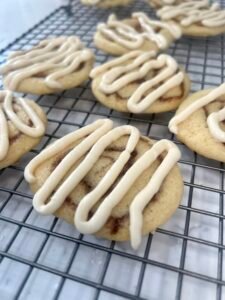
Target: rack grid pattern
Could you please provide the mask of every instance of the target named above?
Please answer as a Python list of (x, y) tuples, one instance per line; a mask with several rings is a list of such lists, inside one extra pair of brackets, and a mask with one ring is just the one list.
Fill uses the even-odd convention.
[[(80, 87), (61, 93), (48, 96), (26, 95), (41, 105), (48, 115), (48, 130), (40, 145), (25, 156), (18, 164), (0, 171), (0, 300), (21, 299), (61, 299), (173, 299), (225, 299), (224, 245), (224, 165), (203, 158), (194, 153), (178, 142), (168, 130), (167, 125), (172, 113), (148, 116), (119, 113), (104, 107), (96, 102), (90, 88), (90, 81)], [(180, 163), (185, 182), (185, 191), (183, 200), (173, 218), (153, 234), (145, 237), (139, 250), (135, 252), (129, 247), (129, 243), (117, 243), (79, 234), (73, 227), (52, 216), (44, 217), (37, 214), (32, 207), (32, 195), (23, 177), (23, 170), (28, 161), (54, 140), (97, 119), (106, 117), (112, 119), (117, 124), (132, 124), (139, 128), (142, 133), (154, 139), (168, 138), (177, 143), (183, 154)], [(143, 1), (137, 1), (128, 7), (106, 10), (82, 6), (79, 1), (75, 0), (67, 7), (59, 8), (0, 52), (0, 63), (4, 62), (9, 52), (20, 49), (27, 49), (49, 36), (68, 35), (78, 35), (85, 44), (95, 52), (97, 65), (104, 62), (110, 57), (94, 47), (93, 36), (97, 23), (106, 20), (108, 15), (113, 11), (120, 17), (129, 16), (132, 11), (144, 11), (154, 17), (154, 11)], [(188, 72), (192, 81), (192, 91), (213, 87), (224, 82), (224, 64), (225, 58), (224, 35), (212, 38), (183, 38), (171, 46), (169, 51)]]

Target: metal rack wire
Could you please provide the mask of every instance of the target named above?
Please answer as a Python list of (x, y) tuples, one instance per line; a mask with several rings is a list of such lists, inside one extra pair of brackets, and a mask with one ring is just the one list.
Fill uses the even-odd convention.
[[(223, 269), (225, 247), (224, 242), (224, 168), (222, 164), (205, 159), (197, 155), (178, 142), (168, 130), (167, 125), (172, 113), (145, 116), (118, 113), (102, 106), (95, 101), (88, 82), (80, 87), (58, 94), (47, 96), (27, 95), (39, 103), (47, 113), (49, 122), (47, 133), (41, 144), (34, 150), (29, 153), (16, 165), (0, 171), (0, 300), (17, 299), (159, 299), (225, 299), (225, 281)], [(156, 139), (164, 137), (171, 139), (181, 148), (183, 156), (180, 165), (185, 181), (185, 193), (184, 198), (174, 217), (154, 234), (145, 238), (138, 252), (132, 251), (127, 243), (119, 244), (79, 234), (73, 227), (53, 217), (40, 217), (32, 208), (32, 196), (23, 177), (24, 166), (37, 153), (55, 139), (94, 120), (103, 117), (111, 118), (118, 124), (132, 124), (138, 127), (144, 134)], [(0, 63), (4, 61), (9, 52), (18, 49), (27, 49), (46, 37), (58, 35), (77, 35), (95, 52), (98, 65), (107, 60), (108, 56), (95, 48), (92, 37), (97, 23), (106, 19), (111, 10), (104, 10), (82, 6), (79, 1), (73, 1), (70, 7), (59, 8), (0, 52)], [(224, 81), (224, 64), (225, 58), (224, 35), (207, 39), (183, 38), (169, 48), (169, 52), (184, 66), (191, 77), (193, 91), (217, 85)], [(127, 16), (133, 11), (144, 11), (150, 15), (155, 15), (148, 5), (142, 1), (136, 1), (133, 5), (123, 8), (119, 8), (112, 10), (121, 17)]]

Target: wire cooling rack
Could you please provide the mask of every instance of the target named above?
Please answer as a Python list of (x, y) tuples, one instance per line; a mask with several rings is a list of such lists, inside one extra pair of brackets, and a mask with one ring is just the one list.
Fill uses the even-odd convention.
[[(225, 299), (225, 275), (223, 271), (224, 255), (224, 168), (222, 164), (205, 159), (197, 155), (178, 142), (168, 130), (167, 124), (173, 113), (145, 116), (118, 113), (104, 107), (94, 100), (89, 82), (82, 86), (59, 94), (47, 96), (27, 95), (38, 102), (47, 113), (49, 122), (47, 133), (39, 146), (25, 156), (19, 163), (0, 172), (0, 300), (18, 299), (23, 300), (81, 299), (85, 300), (94, 299), (150, 299), (155, 300), (192, 299)], [(142, 133), (155, 139), (168, 138), (175, 141), (182, 151), (182, 159), (180, 165), (185, 181), (185, 192), (181, 205), (172, 218), (154, 234), (144, 238), (142, 245), (137, 252), (132, 251), (128, 243), (116, 243), (79, 234), (72, 226), (52, 216), (44, 217), (37, 214), (32, 208), (32, 195), (23, 177), (23, 170), (28, 161), (55, 139), (99, 118), (111, 118), (117, 124), (132, 124), (139, 128)], [(78, 1), (73, 1), (69, 10), (61, 7), (0, 52), (0, 61), (3, 62), (10, 51), (29, 48), (46, 37), (61, 35), (77, 35), (95, 52), (98, 64), (107, 60), (108, 56), (95, 48), (92, 39), (97, 23), (106, 19), (111, 10), (104, 10), (82, 6)], [(224, 81), (224, 35), (214, 38), (204, 39), (182, 38), (168, 50), (186, 69), (192, 80), (192, 91), (218, 85)], [(153, 12), (147, 4), (139, 0), (131, 6), (112, 10), (121, 17), (127, 16), (133, 11), (143, 11), (153, 16)]]

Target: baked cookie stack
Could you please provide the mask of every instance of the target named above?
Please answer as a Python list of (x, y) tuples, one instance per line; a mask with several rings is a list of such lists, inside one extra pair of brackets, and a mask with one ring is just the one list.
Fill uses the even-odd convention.
[[(25, 170), (25, 177), (34, 193), (33, 207), (40, 213), (56, 215), (75, 225), (80, 232), (87, 234), (95, 234), (102, 237), (119, 241), (130, 240), (134, 250), (140, 245), (142, 235), (153, 231), (167, 220), (178, 207), (183, 191), (183, 182), (177, 163), (181, 155), (179, 150), (172, 142), (165, 140), (155, 142), (141, 135), (137, 128), (126, 125), (114, 128), (112, 121), (104, 118), (63, 137), (45, 149), (30, 162)], [(39, 143), (46, 130), (46, 116), (40, 107), (33, 101), (14, 97), (12, 91), (34, 93), (39, 95), (52, 93), (78, 86), (88, 78), (90, 71), (93, 79), (93, 91), (102, 102), (109, 106), (108, 96), (112, 92), (112, 104), (117, 110), (118, 95), (124, 98), (121, 111), (149, 113), (155, 111), (166, 111), (176, 108), (189, 91), (189, 81), (187, 75), (182, 71), (173, 58), (164, 54), (157, 57), (157, 52), (161, 49), (168, 47), (168, 40), (175, 37), (168, 25), (160, 22), (152, 24), (158, 28), (158, 32), (148, 32), (152, 25), (148, 23), (148, 17), (143, 14), (136, 14), (133, 19), (143, 25), (143, 32), (136, 33), (139, 46), (136, 51), (130, 51), (129, 46), (125, 55), (93, 70), (94, 56), (90, 50), (85, 48), (77, 37), (61, 37), (45, 40), (29, 50), (16, 52), (10, 55), (6, 63), (0, 69), (6, 90), (0, 93), (0, 168), (6, 167), (14, 163), (27, 152)], [(151, 42), (147, 52), (141, 50), (145, 39)], [(176, 35), (180, 34), (179, 28), (174, 25)], [(172, 192), (174, 184), (177, 191)]]
[[(13, 164), (39, 143), (46, 130), (47, 119), (42, 109), (33, 101), (20, 97), (14, 97), (13, 92), (31, 93), (41, 95), (55, 93), (79, 86), (90, 77), (93, 94), (100, 103), (119, 112), (135, 114), (147, 114), (167, 112), (177, 110), (175, 116), (170, 120), (169, 129), (181, 141), (194, 151), (206, 157), (225, 162), (224, 148), (225, 138), (225, 84), (211, 90), (200, 91), (190, 96), (190, 79), (184, 68), (177, 63), (174, 57), (164, 53), (170, 45), (185, 34), (195, 36), (207, 36), (220, 34), (225, 31), (225, 12), (216, 4), (209, 5), (208, 1), (149, 0), (150, 4), (157, 9), (157, 15), (162, 20), (152, 20), (143, 12), (135, 12), (128, 18), (120, 20), (113, 14), (109, 15), (107, 22), (98, 24), (93, 40), (97, 48), (116, 57), (94, 68), (95, 57), (92, 51), (84, 46), (80, 39), (74, 36), (63, 36), (45, 40), (29, 50), (12, 53), (5, 64), (0, 67), (5, 90), (0, 93), (0, 169)], [(57, 140), (34, 157), (26, 167), (24, 175), (34, 194), (33, 205), (36, 211), (44, 215), (53, 214), (73, 224), (82, 234), (92, 234), (112, 240), (119, 241), (131, 240), (131, 245), (135, 250), (140, 246), (142, 235), (154, 232), (156, 228), (168, 220), (179, 205), (183, 191), (183, 181), (178, 165), (181, 154), (177, 146), (172, 142), (165, 139), (154, 141), (142, 135), (136, 127), (128, 125), (115, 127), (110, 119), (100, 119)], [(132, 0), (81, 0), (85, 4), (105, 8), (132, 3)]]

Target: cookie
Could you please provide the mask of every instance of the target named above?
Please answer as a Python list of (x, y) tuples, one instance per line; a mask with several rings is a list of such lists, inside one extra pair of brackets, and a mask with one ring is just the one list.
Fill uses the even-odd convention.
[(77, 37), (62, 37), (50, 39), (41, 41), (38, 45), (27, 51), (18, 51), (11, 54), (8, 59), (7, 63), (0, 68), (0, 74), (2, 74), (4, 79), (4, 87), (9, 90), (27, 93), (42, 94), (47, 94), (57, 92), (65, 89), (69, 89), (78, 86), (87, 79), (94, 62), (94, 56), (90, 50), (86, 49)]
[(162, 7), (165, 6), (171, 5), (175, 5), (179, 4), (183, 2), (189, 1), (191, 0), (182, 0), (184, 1), (180, 0), (147, 0), (147, 1), (152, 7), (157, 8), (157, 9)]
[(0, 91), (0, 133), (1, 131), (0, 140), (0, 169), (2, 169), (13, 164), (18, 161), (21, 157), (31, 149), (35, 147), (40, 141), (45, 132), (47, 121), (45, 114), (43, 111), (34, 101), (23, 98), (18, 98), (14, 97), (10, 91)]
[(180, 156), (180, 152), (175, 144), (167, 140), (155, 142), (146, 137), (141, 136), (139, 130), (133, 126), (125, 125), (113, 129), (112, 120), (102, 119), (67, 135), (53, 143), (32, 160), (25, 169), (25, 178), (30, 184), (31, 188), (34, 193), (33, 206), (40, 214), (54, 214), (70, 223), (74, 223), (76, 228), (83, 234), (94, 234), (107, 239), (119, 241), (130, 240), (133, 248), (137, 248), (141, 241), (141, 236), (153, 231), (168, 220), (177, 208), (181, 199), (183, 190), (183, 181), (177, 163)]
[(92, 70), (90, 74), (92, 78), (92, 89), (93, 93), (99, 102), (108, 107), (121, 112), (140, 113), (158, 113), (175, 110), (188, 95), (190, 87), (189, 79), (186, 73), (182, 71), (174, 59), (170, 55), (162, 54), (157, 57), (153, 51), (145, 52), (137, 50), (124, 55), (121, 57), (110, 61)]
[(81, 4), (82, 3), (86, 5), (95, 6), (103, 8), (107, 8), (119, 6), (125, 6), (133, 2), (133, 0), (81, 0)]
[(200, 36), (205, 37), (210, 36), (214, 36), (225, 32), (225, 10), (222, 10), (218, 4), (219, 3), (213, 3), (212, 5), (206, 0), (199, 1), (189, 1), (185, 3), (181, 3), (175, 6), (165, 6), (157, 11), (157, 16), (161, 18), (161, 20), (166, 21), (173, 21), (178, 23), (182, 28), (183, 34), (193, 36)]
[(107, 23), (102, 23), (97, 26), (97, 31), (94, 37), (94, 40), (96, 47), (105, 52), (114, 55), (121, 55), (129, 52), (135, 50), (141, 50), (146, 51), (153, 50), (157, 52), (164, 50), (170, 46), (173, 41), (181, 37), (182, 33), (180, 26), (172, 22), (162, 22), (157, 20), (153, 20), (149, 19), (147, 15), (141, 12), (133, 13), (131, 19), (117, 20), (116, 15), (110, 15), (108, 19)]
[(170, 131), (176, 134), (177, 138), (195, 152), (208, 158), (220, 161), (225, 162), (225, 126), (224, 122), (225, 118), (225, 83), (220, 86), (211, 90), (205, 90), (197, 92), (189, 96), (181, 105), (177, 111), (175, 117), (170, 120), (169, 127)]

